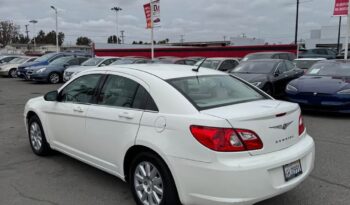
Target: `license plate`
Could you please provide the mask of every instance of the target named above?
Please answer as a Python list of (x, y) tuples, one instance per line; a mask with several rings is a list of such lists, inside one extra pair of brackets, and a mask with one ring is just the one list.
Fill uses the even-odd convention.
[(287, 182), (297, 177), (303, 173), (300, 160), (293, 162), (289, 164), (284, 165), (283, 168), (285, 180)]

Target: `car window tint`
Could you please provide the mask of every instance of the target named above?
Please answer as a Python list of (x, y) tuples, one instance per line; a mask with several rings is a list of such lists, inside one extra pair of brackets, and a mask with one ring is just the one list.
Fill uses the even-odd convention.
[(179, 60), (175, 62), (175, 64), (179, 64), (184, 65), (185, 63), (185, 61), (183, 60)]
[(57, 59), (63, 57), (62, 55), (58, 55), (54, 57), (49, 60), (48, 61), (48, 62), (52, 62)]
[(135, 98), (132, 105), (133, 108), (142, 109), (153, 111), (158, 111), (158, 109), (153, 99), (143, 86), (140, 85), (138, 88), (137, 92), (135, 96)]
[(287, 69), (284, 63), (282, 62), (278, 65), (277, 69), (280, 74), (281, 74), (287, 71)]
[(104, 105), (122, 107), (132, 107), (133, 100), (136, 94), (139, 84), (134, 81), (124, 77), (114, 75), (110, 75), (107, 80), (101, 91), (98, 100), (99, 98), (99, 104)]
[(229, 71), (235, 68), (236, 66), (237, 65), (233, 62), (235, 61), (227, 60), (225, 61), (221, 64), (221, 65), (219, 69), (221, 71)]
[(288, 61), (285, 61), (286, 67), (288, 71), (292, 70), (296, 67), (295, 66), (292, 62)]
[(33, 59), (30, 59), (26, 62), (31, 62), (37, 59), (35, 58), (31, 58)]
[(196, 63), (196, 61), (192, 60), (186, 60), (185, 63), (187, 65), (195, 65)]
[(85, 57), (87, 58), (82, 57), (77, 59), (79, 60), (79, 65), (83, 63), (84, 62), (90, 58)]
[(69, 60), (68, 63), (70, 65), (79, 65), (79, 60), (76, 58)]
[(98, 83), (101, 76), (102, 75), (95, 74), (91, 75), (86, 75), (78, 78), (72, 82), (63, 89), (60, 94), (60, 101), (63, 102), (84, 103), (82, 104), (90, 103), (94, 95), (97, 88)]

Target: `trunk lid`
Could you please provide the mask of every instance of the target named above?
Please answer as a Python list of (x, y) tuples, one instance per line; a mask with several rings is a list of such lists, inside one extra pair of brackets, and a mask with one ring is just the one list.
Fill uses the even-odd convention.
[[(299, 122), (300, 110), (297, 104), (273, 100), (261, 100), (259, 101), (255, 101), (227, 106), (202, 111), (200, 113), (225, 119), (230, 123), (233, 128), (247, 129), (255, 132), (259, 136), (263, 143), (263, 149), (249, 152), (254, 155), (269, 153), (287, 148), (297, 143), (300, 139), (298, 131), (299, 127)], [(282, 114), (282, 116), (276, 116)]]

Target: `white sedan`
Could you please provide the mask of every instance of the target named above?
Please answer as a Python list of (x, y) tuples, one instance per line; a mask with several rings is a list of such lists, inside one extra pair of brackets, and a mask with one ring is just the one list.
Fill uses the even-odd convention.
[(25, 107), (24, 115), (31, 147), (35, 154), (44, 156), (54, 149), (114, 175), (129, 183), (134, 198), (138, 205), (193, 204), (203, 205), (224, 204), (251, 204), (277, 195), (292, 189), (304, 181), (313, 169), (315, 152), (313, 139), (306, 133), (299, 106), (292, 103), (275, 100), (253, 86), (242, 80), (225, 73), (209, 69), (201, 68), (197, 71), (188, 66), (151, 64), (141, 65), (112, 66), (88, 70), (77, 75), (58, 90), (49, 93), (44, 96), (29, 100)]
[(6, 64), (1, 65), (0, 68), (0, 76), (5, 76), (14, 78), (17, 76), (16, 72), (19, 65), (36, 60), (37, 57), (21, 56), (22, 57), (18, 57), (12, 60)]

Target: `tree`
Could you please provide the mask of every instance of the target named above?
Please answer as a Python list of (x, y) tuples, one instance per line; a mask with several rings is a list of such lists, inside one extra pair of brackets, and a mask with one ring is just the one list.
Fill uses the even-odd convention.
[[(116, 44), (117, 43), (117, 39), (116, 35), (112, 35), (114, 36), (109, 36), (107, 42), (107, 43), (111, 43)], [(121, 42), (121, 40), (118, 36), (118, 44), (122, 43)]]
[[(35, 39), (35, 40), (37, 44), (47, 44), (56, 45), (56, 32), (54, 31), (52, 31), (46, 34), (45, 33), (43, 30), (40, 30), (37, 35)], [(60, 47), (63, 44), (65, 36), (65, 34), (61, 32), (59, 32), (58, 37), (58, 41)], [(34, 37), (31, 41), (32, 44), (34, 41)]]
[(76, 45), (83, 45), (90, 46), (92, 42), (92, 40), (87, 37), (81, 36), (82, 37), (78, 37), (76, 43)]
[(22, 34), (18, 34), (20, 35), (14, 37), (13, 39), (12, 37), (12, 43), (24, 44), (28, 44), (30, 41), (30, 39), (26, 37)]
[(158, 40), (158, 44), (168, 44), (169, 43), (169, 39), (167, 37), (166, 39), (159, 41)]
[(10, 43), (11, 43), (11, 41), (17, 37), (18, 37), (19, 33), (19, 26), (9, 21), (0, 21), (0, 45), (4, 47)]

